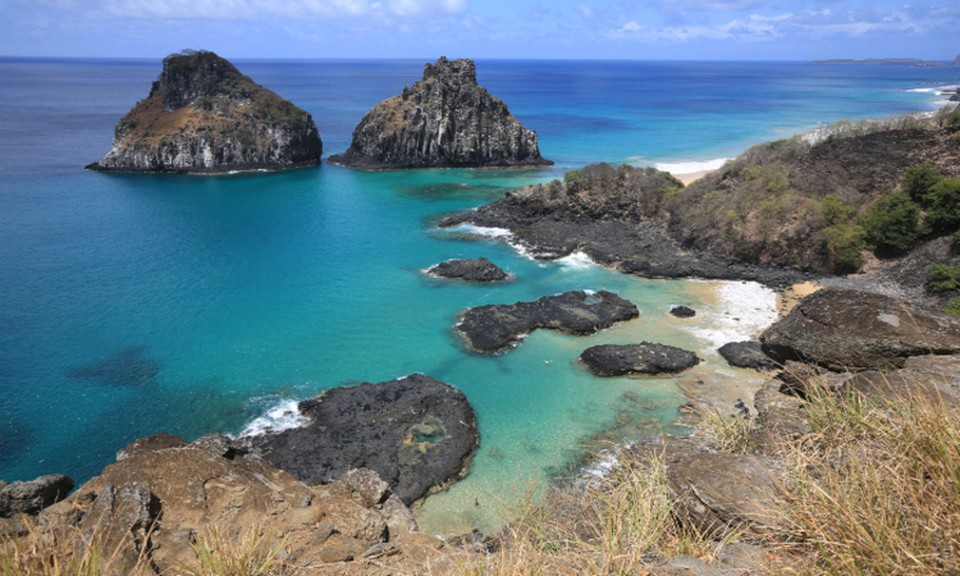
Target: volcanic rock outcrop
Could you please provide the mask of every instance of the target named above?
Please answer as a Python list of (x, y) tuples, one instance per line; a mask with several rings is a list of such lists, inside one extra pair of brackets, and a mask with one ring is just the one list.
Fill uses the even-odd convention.
[(98, 162), (86, 167), (99, 171), (209, 173), (285, 169), (319, 164), (322, 151), (322, 143), (311, 115), (240, 73), (230, 62), (209, 51), (190, 51), (171, 55), (164, 59), (161, 74), (153, 84), (149, 96), (140, 102), (117, 123), (112, 149)]
[(347, 166), (369, 170), (445, 167), (499, 167), (548, 165), (553, 163), (540, 157), (536, 132), (525, 128), (510, 113), (506, 104), (478, 84), (474, 61), (467, 59), (449, 60), (442, 56), (436, 63), (425, 65), (422, 81), (404, 89), (401, 94), (383, 101), (368, 112), (355, 129), (351, 146), (344, 153), (332, 156), (329, 161)]
[(591, 334), (620, 322), (636, 318), (640, 313), (634, 304), (608, 291), (600, 291), (590, 295), (582, 291), (570, 291), (562, 294), (544, 297), (532, 302), (520, 302), (510, 305), (488, 305), (471, 308), (462, 313), (457, 329), (471, 349), (483, 353), (497, 353), (517, 344), (534, 329), (547, 328), (578, 335)]
[[(375, 472), (364, 468), (349, 470), (329, 485), (311, 487), (256, 457), (231, 448), (228, 438), (211, 434), (189, 444), (182, 441), (167, 445), (148, 438), (122, 451), (128, 456), (109, 466), (65, 500), (43, 510), (37, 525), (52, 527), (100, 546), (105, 574), (200, 574), (201, 553), (220, 553), (205, 547), (244, 550), (268, 559), (267, 552), (278, 555), (286, 565), (313, 568), (303, 573), (371, 574), (377, 559), (389, 555), (394, 566), (417, 566), (443, 545), (436, 538), (418, 533), (415, 520), (409, 510)], [(35, 536), (21, 530), (27, 541)]]
[(400, 379), (377, 384), (365, 383), (357, 386), (331, 389), (314, 399), (301, 402), (298, 410), (312, 421), (306, 426), (248, 439), (248, 448), (274, 466), (288, 472), (310, 485), (332, 482), (352, 468), (365, 467), (376, 472), (405, 504), (410, 504), (465, 474), (469, 459), (479, 440), (475, 414), (462, 392), (427, 376), (415, 374)]
[(639, 374), (653, 375), (660, 374), (676, 374), (699, 364), (700, 358), (693, 352), (662, 344), (644, 342), (636, 345), (614, 345), (610, 344), (594, 346), (585, 350), (579, 358), (593, 374), (600, 376), (617, 376)]

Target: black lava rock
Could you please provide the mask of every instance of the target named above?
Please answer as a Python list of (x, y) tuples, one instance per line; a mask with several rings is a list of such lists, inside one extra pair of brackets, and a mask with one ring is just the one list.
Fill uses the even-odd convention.
[(508, 279), (509, 275), (498, 266), (484, 257), (474, 259), (468, 259), (452, 260), (437, 264), (428, 269), (428, 273), (446, 279), (455, 279), (474, 282), (500, 282)]
[(376, 472), (405, 504), (410, 504), (463, 475), (479, 439), (475, 414), (463, 393), (442, 382), (423, 375), (415, 374), (397, 380), (328, 390), (318, 397), (300, 403), (299, 410), (312, 421), (307, 426), (246, 439), (247, 448), (274, 466), (287, 471), (308, 484), (331, 483), (352, 468), (367, 468)]
[(589, 348), (581, 354), (580, 359), (593, 374), (600, 376), (618, 376), (634, 374), (672, 374), (680, 372), (698, 364), (701, 360), (695, 353), (671, 346), (661, 344), (644, 342), (639, 344), (629, 345), (600, 345)]
[(731, 366), (745, 368), (750, 368), (760, 371), (768, 371), (776, 368), (778, 365), (763, 352), (761, 344), (755, 341), (729, 342), (718, 349), (719, 353)]
[(578, 335), (591, 334), (620, 322), (640, 316), (635, 305), (611, 292), (603, 291), (590, 295), (582, 291), (573, 291), (557, 295), (543, 297), (533, 302), (520, 302), (510, 305), (489, 305), (472, 308), (462, 313), (457, 329), (471, 349), (483, 353), (497, 353), (517, 344), (534, 329), (547, 328)]

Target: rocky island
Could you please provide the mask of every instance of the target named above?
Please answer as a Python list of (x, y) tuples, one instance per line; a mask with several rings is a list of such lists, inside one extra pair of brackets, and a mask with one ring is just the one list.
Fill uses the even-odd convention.
[(331, 162), (351, 167), (370, 170), (419, 168), (544, 166), (553, 163), (541, 157), (535, 132), (526, 128), (510, 113), (506, 104), (477, 83), (475, 63), (470, 59), (449, 60), (442, 56), (436, 63), (425, 66), (422, 80), (404, 89), (401, 94), (383, 101), (366, 114), (354, 131), (351, 145), (344, 153), (329, 157)]
[(112, 149), (98, 162), (88, 165), (87, 169), (115, 172), (217, 173), (285, 169), (319, 165), (322, 152), (322, 142), (311, 115), (240, 73), (230, 62), (209, 51), (186, 51), (165, 57), (163, 68), (148, 97), (140, 102), (117, 123)]

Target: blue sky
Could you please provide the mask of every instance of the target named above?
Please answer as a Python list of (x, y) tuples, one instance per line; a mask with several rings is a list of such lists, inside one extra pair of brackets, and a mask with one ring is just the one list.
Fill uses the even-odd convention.
[(616, 0), (592, 2), (573, 0), (137, 0), (0, 0), (0, 56), (113, 56), (158, 58), (185, 48), (213, 50), (228, 58), (434, 58), (438, 56), (485, 58), (549, 58), (751, 60), (801, 60), (835, 57), (909, 57), (945, 60), (960, 54), (960, 0), (660, 0)]

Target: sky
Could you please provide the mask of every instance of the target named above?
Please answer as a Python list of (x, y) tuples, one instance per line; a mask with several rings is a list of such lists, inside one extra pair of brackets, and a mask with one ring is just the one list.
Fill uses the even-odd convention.
[(659, 0), (615, 0), (588, 2), (580, 0), (217, 0), (0, 0), (0, 56), (114, 57), (157, 58), (185, 49), (209, 49), (229, 58), (409, 58), (434, 59), (438, 56), (480, 58), (692, 60), (792, 60), (903, 57), (950, 61), (960, 53), (960, 0)]

